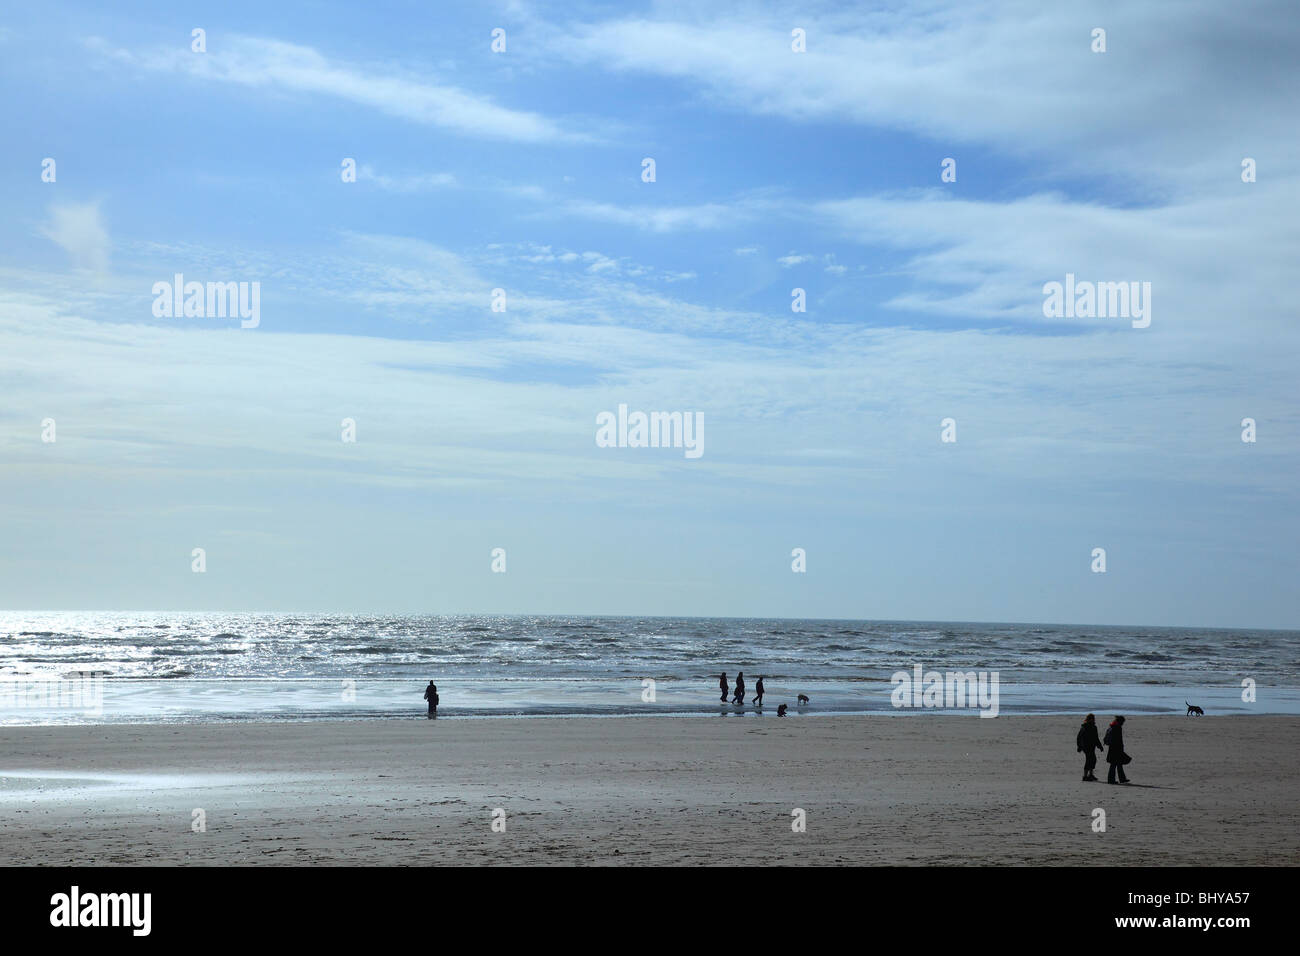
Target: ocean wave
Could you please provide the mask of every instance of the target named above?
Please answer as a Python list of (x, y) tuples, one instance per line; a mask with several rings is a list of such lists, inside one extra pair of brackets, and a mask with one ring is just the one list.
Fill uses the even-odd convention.
[(1279, 686), (1292, 686), (1300, 677), (1300, 634), (1293, 632), (1245, 632), (1108, 627), (1089, 632), (1073, 627), (924, 623), (635, 618), (510, 617), (387, 617), (238, 615), (38, 614), (0, 611), (0, 668), (110, 667), (126, 674), (147, 674), (151, 668), (191, 670), (207, 678), (348, 677), (407, 680), (417, 668), (433, 666), (443, 677), (505, 675), (518, 679), (599, 680), (630, 673), (683, 675), (694, 682), (717, 671), (780, 674), (801, 685), (815, 680), (880, 681), (919, 662), (928, 670), (999, 670), (1003, 680), (1093, 681), (1102, 672), (1113, 682), (1203, 683), (1217, 673), (1241, 671)]

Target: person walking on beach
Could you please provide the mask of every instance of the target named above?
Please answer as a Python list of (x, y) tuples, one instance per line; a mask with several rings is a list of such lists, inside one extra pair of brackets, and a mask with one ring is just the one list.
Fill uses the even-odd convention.
[(1085, 762), (1082, 781), (1097, 782), (1094, 771), (1097, 762), (1096, 752), (1104, 749), (1099, 737), (1094, 714), (1089, 713), (1086, 717), (1076, 737), (1077, 751), (1085, 754)]
[(439, 700), (436, 686), (431, 679), (424, 693), (424, 697), (428, 702), (428, 719), (435, 719), (437, 715), (436, 711)]
[(729, 695), (729, 688), (727, 678), (725, 672), (720, 675), (719, 686), (721, 693), (720, 700), (725, 703), (728, 699)]
[(752, 703), (762, 706), (762, 699), (764, 692), (763, 675), (760, 675), (757, 681), (755, 689), (755, 696)]
[(738, 672), (735, 687), (735, 693), (732, 699), (732, 702), (743, 706), (745, 698), (745, 686), (743, 676), (743, 672)]
[(1122, 728), (1126, 718), (1122, 716), (1117, 716), (1110, 725), (1104, 739), (1107, 749), (1106, 759), (1109, 765), (1107, 784), (1116, 784), (1118, 774), (1118, 784), (1129, 783), (1122, 766), (1132, 760), (1124, 751)]

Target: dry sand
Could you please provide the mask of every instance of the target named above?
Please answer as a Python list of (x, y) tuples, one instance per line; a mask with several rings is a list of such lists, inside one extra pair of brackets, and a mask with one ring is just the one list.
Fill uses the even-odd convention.
[[(1133, 717), (1125, 725), (1134, 787), (1082, 782), (1073, 717), (912, 716), (424, 720), (18, 728), (0, 728), (0, 859), (9, 864), (764, 864), (1300, 864), (1300, 767), (1296, 717)], [(807, 832), (791, 832), (793, 808), (807, 811)], [(1092, 832), (1093, 808), (1106, 810), (1106, 832)], [(495, 807), (506, 811), (505, 833), (490, 828)], [(196, 808), (205, 813), (206, 833), (192, 828)]]

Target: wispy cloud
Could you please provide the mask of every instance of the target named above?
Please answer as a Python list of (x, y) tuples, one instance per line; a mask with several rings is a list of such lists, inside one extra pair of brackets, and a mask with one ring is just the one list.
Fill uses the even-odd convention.
[(655, 232), (670, 232), (683, 229), (716, 229), (733, 226), (740, 222), (753, 218), (758, 209), (754, 203), (745, 201), (731, 203), (717, 202), (676, 206), (656, 206), (648, 204), (617, 205), (613, 203), (573, 200), (562, 204), (557, 211), (577, 216)]
[(399, 193), (418, 192), (456, 187), (459, 183), (456, 175), (446, 172), (433, 172), (404, 175), (391, 175), (378, 172), (370, 165), (362, 165), (358, 170), (358, 180), (372, 183), (382, 189)]
[(406, 121), (450, 129), (471, 136), (531, 143), (591, 141), (590, 133), (565, 129), (559, 122), (537, 113), (500, 106), (486, 97), (422, 76), (388, 67), (367, 67), (329, 58), (312, 47), (264, 38), (235, 35), (210, 38), (207, 53), (192, 53), (188, 48), (135, 51), (115, 46), (95, 36), (86, 41), (89, 48), (113, 60), (149, 70), (184, 73), (199, 78), (253, 88), (269, 88), (351, 102)]

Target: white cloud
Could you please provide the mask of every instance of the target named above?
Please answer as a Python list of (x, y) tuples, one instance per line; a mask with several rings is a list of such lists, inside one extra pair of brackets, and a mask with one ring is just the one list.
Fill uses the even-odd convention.
[(1069, 200), (1057, 194), (1040, 194), (1008, 202), (955, 199), (941, 189), (889, 196), (862, 197), (814, 204), (813, 213), (829, 229), (853, 241), (907, 251), (911, 257), (899, 269), (917, 282), (917, 288), (893, 298), (889, 305), (961, 318), (1010, 319), (1048, 322), (1041, 313), (1043, 282), (1062, 280), (1067, 272), (1092, 281), (1152, 281), (1156, 326), (1220, 324), (1246, 311), (1257, 327), (1283, 328), (1294, 324), (1293, 309), (1268, 291), (1287, 288), (1300, 252), (1300, 235), (1277, 209), (1300, 206), (1300, 186), (1291, 181), (1254, 185), (1208, 198), (1153, 208), (1118, 208)]
[[(803, 4), (757, 9), (725, 2), (648, 18), (623, 17), (556, 28), (547, 39), (553, 55), (589, 65), (680, 78), (716, 105), (795, 120), (834, 120), (910, 130), (940, 141), (989, 144), (1023, 157), (1048, 156), (1085, 174), (1119, 174), (1175, 193), (1191, 182), (1231, 181), (1241, 156), (1268, 153), (1281, 174), (1295, 170), (1300, 152), (1300, 126), (1277, 121), (1291, 111), (1294, 52), (1300, 45), (1300, 21), (1285, 0), (1257, 0), (1226, 6), (1213, 0), (1161, 0), (1106, 8), (1109, 52), (1095, 55), (1089, 47), (1095, 18), (1081, 17), (1076, 7), (1029, 0), (938, 0), (915, 4), (812, 9)], [(807, 53), (790, 52), (790, 28), (796, 22), (807, 29)], [(1243, 78), (1273, 75), (1279, 81), (1243, 84)]]
[[(1194, 336), (1045, 336), (882, 328), (759, 317), (766, 325), (745, 342), (711, 337), (727, 317), (683, 300), (596, 285), (588, 293), (633, 316), (622, 326), (577, 319), (486, 324), (475, 338), (440, 341), (161, 325), (117, 324), (85, 320), (44, 299), (0, 292), (0, 369), (13, 381), (0, 431), (0, 451), (19, 468), (37, 468), (47, 452), (33, 436), (33, 422), (74, 409), (76, 426), (59, 439), (83, 466), (136, 475), (181, 467), (218, 475), (228, 468), (339, 481), (431, 485), (447, 480), (506, 479), (523, 471), (537, 479), (596, 482), (573, 494), (600, 493), (599, 482), (617, 474), (647, 478), (645, 461), (591, 455), (589, 426), (596, 410), (635, 396), (705, 410), (715, 425), (703, 467), (752, 487), (826, 484), (856, 494), (851, 477), (872, 473), (874, 460), (894, 461), (895, 481), (932, 480), (941, 415), (956, 414), (963, 426), (962, 471), (1020, 481), (1035, 478), (1076, 479), (1104, 459), (1122, 475), (1157, 480), (1225, 481), (1278, 491), (1289, 488), (1300, 427), (1290, 415), (1292, 345), (1261, 356), (1252, 340), (1221, 329), (1212, 344)], [(361, 407), (366, 415), (365, 471), (343, 467), (348, 448), (328, 441), (341, 410)], [(1269, 425), (1269, 437), (1248, 473), (1240, 470), (1241, 444), (1232, 430), (1246, 410)], [(511, 380), (509, 368), (543, 365), (600, 370), (599, 382), (582, 375), (570, 385)], [(785, 448), (840, 447), (853, 435), (853, 465), (788, 462)], [(1238, 395), (1242, 367), (1252, 370), (1249, 402)], [(677, 317), (673, 327), (653, 328), (659, 310)], [(554, 315), (574, 315), (573, 302), (556, 302)], [(111, 405), (90, 399), (103, 393), (115, 396)], [(1188, 433), (1220, 437), (1188, 443)]]
[(75, 267), (103, 273), (107, 271), (111, 244), (98, 203), (56, 203), (50, 207), (49, 221), (40, 228), (40, 233), (64, 249), (69, 255)]

